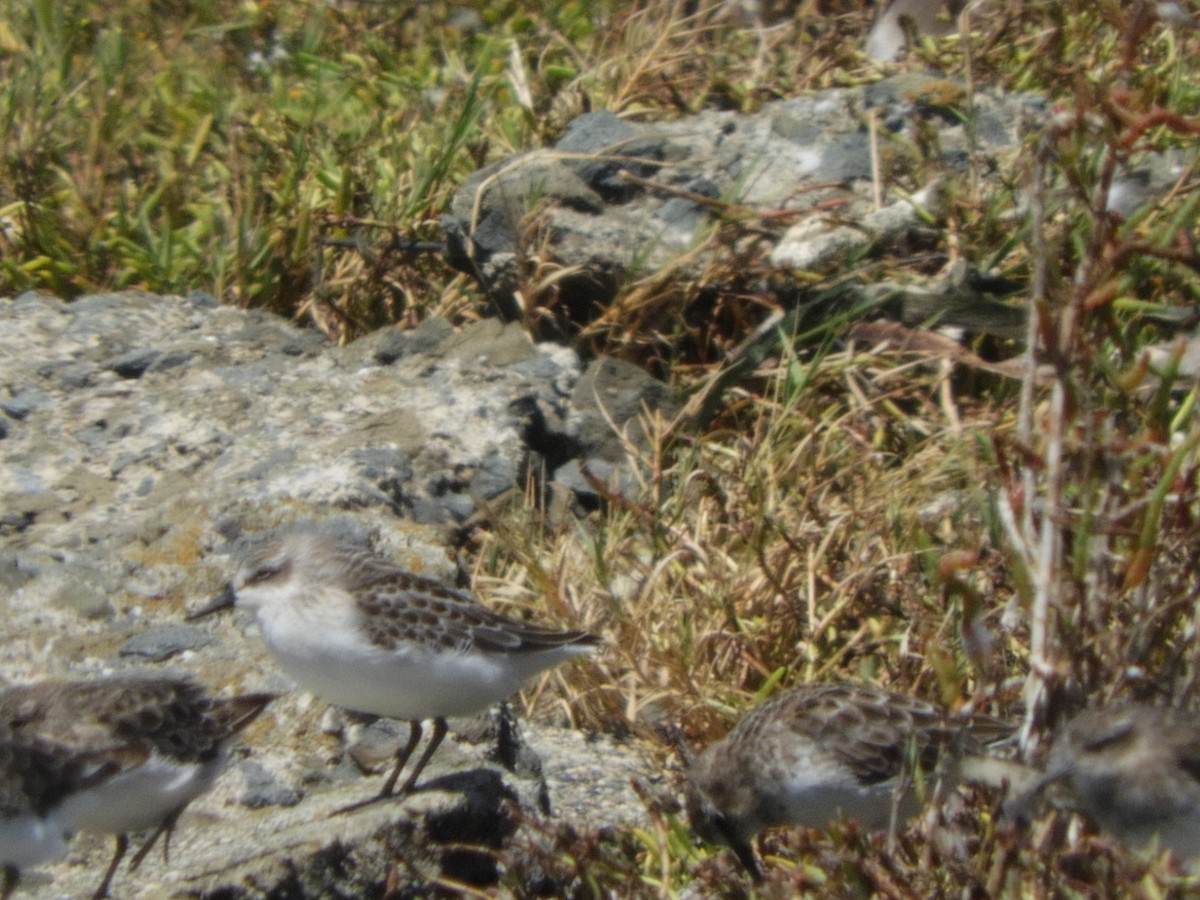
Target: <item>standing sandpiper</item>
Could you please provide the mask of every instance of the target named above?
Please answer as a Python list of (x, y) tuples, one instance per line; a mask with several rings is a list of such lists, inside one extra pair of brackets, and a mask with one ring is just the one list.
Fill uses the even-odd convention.
[(482, 607), (472, 596), (406, 570), (361, 549), (340, 542), (311, 527), (286, 531), (260, 543), (247, 557), (223, 594), (188, 618), (197, 618), (231, 605), (254, 610), (264, 639), (284, 670), (302, 686), (328, 702), (353, 711), (407, 720), (410, 724), (409, 740), (398, 752), (395, 765), (378, 796), (364, 803), (391, 796), (399, 775), (422, 736), (421, 720), (435, 720), (430, 742), (400, 789), (401, 795), (414, 789), (419, 775), (447, 732), (446, 717), (474, 714), (513, 695), (527, 678), (595, 647), (598, 639), (582, 631), (559, 631), (521, 622)]

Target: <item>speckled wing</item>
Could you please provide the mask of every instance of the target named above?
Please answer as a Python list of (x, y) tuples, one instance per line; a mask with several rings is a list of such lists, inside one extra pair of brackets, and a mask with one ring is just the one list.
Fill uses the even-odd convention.
[(111, 723), (116, 734), (130, 742), (141, 741), (163, 754), (184, 762), (207, 762), (215, 757), (224, 743), (256, 717), (275, 696), (268, 694), (253, 694), (230, 698), (210, 698), (201, 686), (186, 680), (163, 680), (147, 681), (128, 679), (121, 691), (98, 691), (95, 699), (103, 719)]
[(223, 741), (257, 715), (270, 699), (270, 695), (255, 695), (229, 700), (210, 699), (200, 685), (185, 679), (122, 678), (83, 682), (52, 681), (13, 687), (0, 694), (0, 727), (82, 751), (120, 744), (158, 752), (182, 762), (205, 762), (215, 758)]
[(597, 642), (593, 636), (581, 631), (559, 631), (516, 621), (483, 607), (470, 595), (447, 587), (435, 581), (373, 559), (357, 561), (355, 570), (360, 580), (355, 586), (364, 630), (372, 644), (387, 649), (414, 643), (436, 648), (462, 651), (473, 648), (493, 653), (518, 653), (542, 651), (570, 645), (591, 646)]
[[(797, 706), (793, 727), (823, 744), (865, 784), (875, 784), (897, 777), (911, 764), (915, 750), (920, 768), (928, 774), (935, 770), (943, 752), (949, 748), (958, 750), (973, 749), (990, 739), (983, 734), (993, 730), (981, 728), (976, 734), (976, 723), (970, 720), (956, 722), (937, 706), (899, 694), (873, 688), (831, 684), (814, 686), (805, 702)], [(1011, 727), (989, 720), (995, 727), (995, 738), (1010, 733)]]
[(830, 685), (830, 691), (819, 697), (810, 710), (811, 729), (864, 784), (873, 784), (893, 779), (902, 773), (910, 760), (914, 744), (919, 755), (920, 766), (930, 772), (936, 766), (940, 750), (942, 716), (936, 707), (889, 692), (858, 689), (851, 695), (843, 695), (839, 685)]
[(82, 753), (38, 739), (30, 740), (9, 733), (0, 738), (0, 815), (8, 816), (28, 814), (43, 816), (69, 795), (92, 787), (124, 770), (142, 764), (146, 753), (124, 747), (111, 747)]

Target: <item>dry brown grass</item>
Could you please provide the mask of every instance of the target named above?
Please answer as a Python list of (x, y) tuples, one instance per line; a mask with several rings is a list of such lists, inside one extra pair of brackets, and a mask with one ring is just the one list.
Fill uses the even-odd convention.
[[(1025, 753), (1036, 764), (1045, 738), (1077, 705), (1123, 695), (1193, 706), (1197, 677), (1195, 542), (1197, 443), (1191, 383), (1137, 361), (1147, 341), (1172, 334), (1142, 313), (1164, 311), (1193, 296), (1197, 257), (1188, 244), (1194, 189), (1184, 178), (1167, 206), (1127, 224), (1103, 213), (1108, 167), (1135, 145), (1168, 146), (1191, 138), (1196, 124), (1174, 110), (1194, 93), (1172, 74), (1197, 51), (1195, 35), (1147, 30), (1120, 4), (1032, 4), (996, 25), (974, 54), (975, 77), (1022, 87), (1030, 78), (1069, 79), (1061, 115), (1039, 148), (1030, 145), (1024, 186), (1042, 207), (1016, 234), (987, 189), (959, 196), (951, 229), (954, 253), (997, 261), (1011, 276), (1030, 280), (1038, 353), (1025, 384), (931, 354), (903, 354), (825, 340), (782, 347), (729, 394), (719, 416), (699, 435), (664, 427), (641, 459), (646, 491), (636, 502), (612, 497), (605, 512), (564, 532), (544, 532), (536, 519), (485, 540), (484, 559), (538, 559), (538, 593), (606, 637), (608, 649), (595, 663), (555, 674), (575, 723), (605, 730), (630, 728), (656, 753), (672, 785), (682, 777), (668, 727), (678, 725), (692, 746), (714, 739), (775, 684), (861, 678), (908, 693), (1026, 721)], [(1189, 889), (1168, 863), (1138, 859), (1086, 830), (1067, 832), (1065, 814), (1049, 814), (1022, 836), (1000, 822), (998, 797), (980, 792), (943, 826), (917, 826), (893, 845), (848, 827), (830, 833), (779, 830), (763, 839), (771, 871), (762, 895), (1005, 896), (1163, 896)], [(727, 856), (710, 856), (691, 845), (667, 789), (646, 792), (650, 824), (634, 847), (609, 848), (601, 885), (623, 884), (633, 895), (691, 888), (707, 896), (746, 887)], [(586, 334), (602, 346), (645, 359), (647, 347), (704, 348), (671, 369), (680, 387), (698, 389), (713, 367), (693, 364), (735, 344), (759, 318), (703, 335), (669, 333), (656, 323), (685, 321), (695, 286), (650, 277), (632, 288)], [(717, 263), (700, 281), (727, 284), (760, 264), (753, 255)], [(956, 61), (952, 41), (937, 46), (935, 60)], [(499, 577), (525, 581), (519, 561)]]

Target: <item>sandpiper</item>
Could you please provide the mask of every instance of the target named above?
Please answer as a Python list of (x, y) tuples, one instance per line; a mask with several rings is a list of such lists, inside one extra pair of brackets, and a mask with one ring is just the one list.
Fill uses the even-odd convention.
[(812, 684), (776, 693), (745, 715), (725, 738), (709, 746), (690, 767), (685, 802), (693, 829), (706, 841), (730, 846), (743, 866), (757, 881), (762, 873), (750, 842), (761, 829), (784, 824), (824, 827), (842, 818), (853, 819), (867, 829), (883, 828), (917, 813), (922, 794), (915, 784), (920, 776), (930, 788), (936, 776), (949, 786), (970, 774), (964, 758), (1012, 732), (1010, 726), (992, 719), (956, 720), (939, 707), (879, 688), (849, 684)]
[(21, 869), (53, 860), (66, 853), (70, 830), (59, 814), (59, 808), (65, 798), (78, 791), (89, 789), (142, 761), (142, 754), (118, 746), (82, 753), (68, 748), (3, 731), (0, 737), (0, 864), (3, 868), (3, 882), (0, 886), (0, 898), (7, 898), (17, 885)]
[(1193, 865), (1200, 856), (1200, 713), (1133, 703), (1116, 703), (1085, 710), (1070, 721), (1054, 739), (1044, 775), (1033, 787), (1007, 804), (1005, 810), (1021, 819), (1044, 789), (1058, 782), (1066, 787), (1065, 805), (1077, 810), (1135, 852), (1151, 848), (1170, 849), (1180, 863)]
[(199, 618), (232, 604), (255, 612), (264, 640), (285, 671), (300, 685), (330, 703), (354, 711), (406, 720), (410, 723), (409, 741), (398, 751), (395, 765), (378, 795), (354, 807), (391, 796), (399, 775), (421, 739), (421, 720), (434, 720), (430, 742), (400, 789), (401, 794), (409, 792), (447, 732), (446, 717), (474, 714), (516, 692), (527, 678), (595, 647), (598, 639), (584, 632), (552, 630), (536, 624), (520, 622), (482, 607), (472, 596), (406, 570), (382, 558), (331, 537), (311, 526), (282, 531), (260, 542), (245, 559), (224, 593), (188, 618)]
[(106, 897), (113, 876), (128, 847), (128, 832), (155, 829), (129, 866), (134, 870), (158, 838), (165, 835), (164, 849), (173, 825), (190, 800), (209, 789), (224, 766), (232, 739), (262, 712), (274, 695), (252, 694), (229, 698), (210, 697), (201, 686), (184, 679), (128, 676), (84, 681), (50, 680), (8, 688), (0, 694), (0, 735), (6, 730), (20, 739), (55, 746), (64, 756), (81, 758), (119, 751), (138, 760), (106, 776), (75, 784), (64, 792), (53, 814), (54, 821), (69, 831), (82, 830), (115, 835), (115, 852), (94, 897)]

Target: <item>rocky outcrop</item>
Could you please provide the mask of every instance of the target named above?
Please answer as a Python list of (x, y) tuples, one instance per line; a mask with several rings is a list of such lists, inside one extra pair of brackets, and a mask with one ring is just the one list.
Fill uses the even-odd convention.
[[(763, 295), (785, 294), (811, 283), (810, 273), (833, 274), (871, 250), (891, 248), (914, 236), (937, 231), (945, 209), (946, 189), (954, 179), (980, 177), (1004, 191), (1005, 179), (996, 175), (1014, 166), (1022, 132), (1045, 118), (1045, 101), (1037, 96), (968, 92), (962, 83), (909, 73), (868, 85), (827, 90), (766, 104), (752, 115), (709, 110), (679, 120), (642, 124), (599, 111), (574, 120), (554, 147), (514, 155), (474, 173), (460, 188), (443, 223), (452, 263), (476, 276), (508, 319), (527, 317), (529, 259), (554, 266), (559, 332), (567, 334), (591, 321), (614, 299), (620, 285), (670, 270), (678, 278), (697, 277), (717, 261), (733, 257), (740, 274), (750, 265), (758, 271)], [(938, 324), (957, 325), (954, 310), (937, 310)]]

